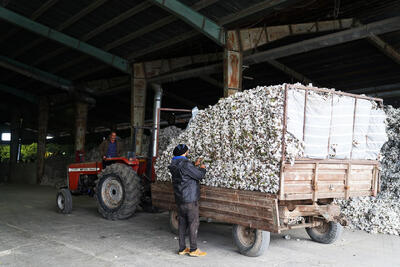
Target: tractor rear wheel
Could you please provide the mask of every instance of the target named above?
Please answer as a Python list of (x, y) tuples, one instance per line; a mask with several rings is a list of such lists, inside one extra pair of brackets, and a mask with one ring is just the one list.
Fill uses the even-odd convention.
[(138, 175), (130, 166), (124, 164), (116, 163), (106, 167), (99, 175), (96, 188), (96, 195), (98, 210), (101, 215), (105, 218), (111, 220), (126, 219), (132, 216), (135, 212), (140, 202), (142, 191), (141, 181)]

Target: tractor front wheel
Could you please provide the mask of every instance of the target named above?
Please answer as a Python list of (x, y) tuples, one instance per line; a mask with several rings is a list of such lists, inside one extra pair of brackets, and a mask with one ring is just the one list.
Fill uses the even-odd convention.
[(60, 213), (67, 214), (71, 213), (72, 209), (72, 196), (70, 190), (67, 188), (60, 188), (62, 189), (58, 190), (56, 197), (56, 202), (58, 210)]
[(98, 210), (101, 215), (105, 218), (111, 220), (126, 219), (132, 216), (135, 212), (140, 202), (142, 191), (141, 181), (138, 175), (130, 166), (118, 163), (115, 163), (104, 169), (98, 176), (99, 177), (96, 189), (96, 195)]

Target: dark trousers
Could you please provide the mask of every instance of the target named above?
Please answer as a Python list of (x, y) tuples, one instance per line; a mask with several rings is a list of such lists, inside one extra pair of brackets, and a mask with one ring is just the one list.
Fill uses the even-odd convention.
[(193, 202), (187, 203), (178, 204), (178, 210), (179, 244), (179, 250), (181, 251), (186, 248), (185, 236), (188, 229), (189, 234), (190, 246), (190, 251), (193, 251), (197, 249), (197, 236), (199, 224), (199, 209), (198, 202)]

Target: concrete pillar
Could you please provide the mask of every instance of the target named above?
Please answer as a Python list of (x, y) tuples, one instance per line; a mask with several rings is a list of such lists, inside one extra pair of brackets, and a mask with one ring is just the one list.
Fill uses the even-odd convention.
[(85, 151), (84, 152), (85, 144), (85, 138), (87, 122), (88, 107), (88, 103), (86, 102), (77, 101), (75, 107), (76, 107), (75, 112), (75, 152), (76, 162), (82, 162), (84, 161), (84, 157)]
[[(146, 93), (147, 81), (146, 83), (145, 70), (144, 63), (134, 63), (133, 66), (133, 71), (131, 81), (131, 127), (142, 127), (144, 126), (145, 115)], [(142, 147), (143, 130), (141, 129), (136, 132), (136, 155), (142, 155), (148, 149)], [(134, 129), (132, 128), (131, 135), (133, 139)]]
[(48, 122), (49, 107), (48, 103), (47, 98), (43, 97), (44, 98), (41, 98), (39, 103), (38, 126), (38, 130), (37, 153), (37, 174), (36, 178), (37, 184), (40, 184), (44, 173), (45, 164), (46, 142), (46, 141)]
[(238, 31), (228, 31), (226, 34), (226, 47), (224, 51), (224, 97), (226, 97), (236, 93), (237, 92), (242, 90), (242, 67), (243, 57), (242, 50), (240, 44)]

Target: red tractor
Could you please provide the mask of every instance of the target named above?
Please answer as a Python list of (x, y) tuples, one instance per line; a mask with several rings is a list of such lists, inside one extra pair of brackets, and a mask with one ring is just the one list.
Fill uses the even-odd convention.
[(152, 129), (152, 140), (149, 151), (149, 157), (145, 158), (138, 158), (135, 153), (136, 147), (134, 141), (132, 151), (134, 152), (128, 152), (128, 157), (109, 158), (104, 161), (70, 164), (68, 168), (67, 187), (62, 188), (57, 192), (56, 201), (58, 209), (61, 213), (70, 213), (72, 210), (72, 195), (87, 195), (94, 196), (97, 201), (98, 212), (104, 217), (111, 220), (125, 219), (133, 215), (140, 204), (144, 210), (152, 210), (150, 188), (150, 184), (155, 181), (154, 162), (157, 154), (160, 111), (192, 112), (191, 110), (173, 109), (158, 108), (155, 120), (158, 123), (153, 127), (136, 127), (134, 130), (133, 140), (136, 140), (136, 133), (138, 129)]

